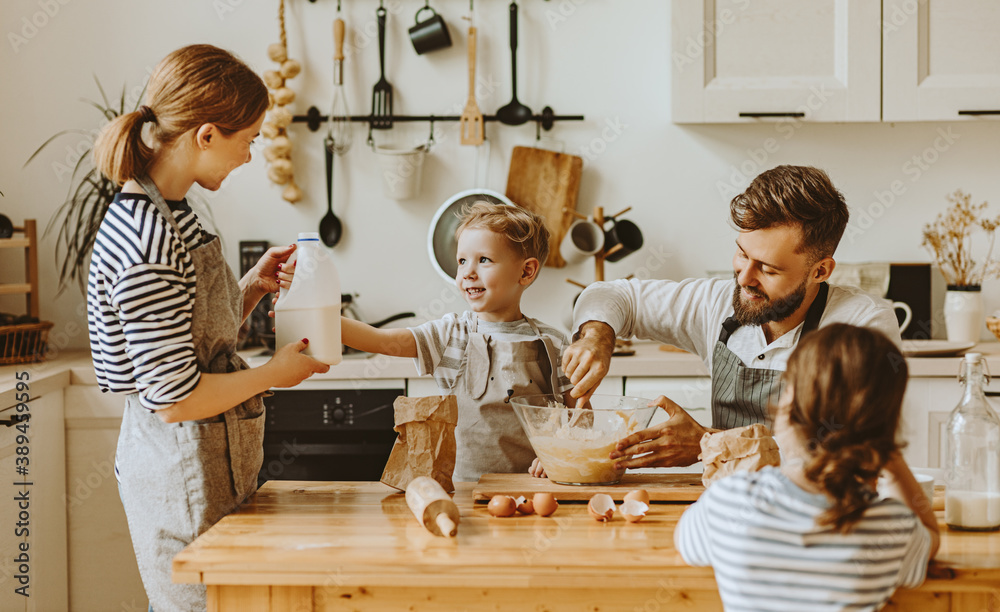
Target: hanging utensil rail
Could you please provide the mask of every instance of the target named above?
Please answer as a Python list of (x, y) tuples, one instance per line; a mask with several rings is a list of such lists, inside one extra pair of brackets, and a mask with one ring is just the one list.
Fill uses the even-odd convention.
[[(396, 115), (375, 117), (370, 115), (353, 115), (344, 118), (353, 122), (373, 124), (378, 121), (418, 122), (459, 121), (461, 115)], [(556, 115), (550, 107), (546, 106), (541, 113), (532, 115), (530, 121), (534, 121), (541, 128), (547, 131), (551, 129), (556, 121), (584, 121), (584, 115)], [(321, 114), (317, 107), (311, 106), (308, 110), (306, 115), (296, 115), (292, 118), (294, 123), (306, 123), (311, 131), (318, 131), (321, 125), (329, 120), (329, 116)], [(487, 122), (498, 122), (496, 115), (484, 115), (483, 120)]]

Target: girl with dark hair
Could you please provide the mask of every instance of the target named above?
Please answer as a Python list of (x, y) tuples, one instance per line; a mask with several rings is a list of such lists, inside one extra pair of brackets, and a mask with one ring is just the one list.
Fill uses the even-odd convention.
[[(784, 388), (774, 409), (775, 437), (782, 454), (782, 467), (732, 475), (713, 484), (682, 516), (675, 533), (675, 543), (684, 560), (693, 565), (712, 565), (725, 607), (752, 610), (878, 610), (899, 586), (915, 587), (924, 581), (927, 564), (940, 545), (937, 522), (929, 501), (901, 457), (896, 437), (907, 379), (906, 362), (896, 345), (878, 331), (836, 323), (808, 334), (792, 353), (783, 377)], [(878, 499), (874, 487), (881, 471), (886, 478), (890, 498)]]
[(214, 192), (233, 169), (250, 160), (250, 144), (259, 132), (268, 103), (267, 91), (261, 79), (230, 53), (209, 45), (193, 45), (177, 50), (162, 60), (149, 79), (145, 103), (138, 111), (118, 117), (103, 129), (94, 147), (95, 162), (102, 173), (122, 186), (104, 217), (96, 239), (88, 279), (88, 325), (97, 380), (102, 390), (127, 394), (114, 466), (140, 573), (152, 610), (205, 610), (205, 586), (171, 583), (172, 559), (179, 551), (254, 493), (262, 460), (264, 415), (261, 394), (273, 387), (290, 387), (329, 367), (303, 354), (307, 339), (278, 349), (268, 363), (251, 371), (235, 351), (238, 328), (259, 301), (291, 277), (278, 272), (295, 247), (272, 247), (248, 274), (238, 281), (223, 258), (219, 238), (205, 231), (184, 197), (195, 183)]

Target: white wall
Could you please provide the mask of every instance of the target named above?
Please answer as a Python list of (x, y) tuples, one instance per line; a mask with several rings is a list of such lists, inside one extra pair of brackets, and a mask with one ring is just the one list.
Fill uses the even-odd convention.
[[(536, 111), (548, 103), (559, 113), (587, 115), (584, 123), (560, 124), (549, 136), (586, 159), (578, 209), (634, 207), (627, 216), (645, 229), (646, 248), (607, 269), (608, 278), (638, 275), (679, 278), (729, 266), (735, 232), (727, 225), (727, 201), (759, 171), (781, 163), (810, 164), (826, 169), (846, 196), (859, 223), (863, 209), (876, 212), (869, 228), (847, 235), (837, 255), (844, 263), (871, 260), (927, 261), (919, 246), (921, 227), (946, 207), (945, 195), (959, 188), (1000, 206), (1000, 187), (995, 180), (1000, 123), (986, 121), (933, 124), (803, 124), (792, 133), (777, 131), (774, 125), (677, 126), (670, 122), (669, 3), (661, 1), (525, 0), (520, 8), (519, 97)], [(157, 61), (174, 47), (205, 41), (233, 50), (261, 71), (272, 67), (265, 47), (278, 39), (277, 3), (242, 0), (143, 2), (120, 0), (5, 0), (0, 7), (0, 29), (5, 37), (0, 55), (0, 143), (0, 210), (17, 221), (27, 216), (47, 221), (65, 196), (69, 179), (54, 170), (85, 137), (67, 136), (26, 169), (21, 166), (38, 145), (59, 129), (99, 127), (99, 115), (78, 99), (98, 97), (92, 74), (113, 94), (140, 85)], [(478, 186), (504, 191), (511, 147), (533, 143), (536, 128), (487, 125), (492, 147), (489, 177), (480, 186), (474, 176), (477, 149), (458, 145), (457, 124), (439, 124), (420, 199), (400, 203), (382, 196), (377, 165), (359, 124), (351, 152), (337, 160), (335, 205), (347, 231), (336, 251), (344, 290), (357, 292), (363, 312), (370, 321), (407, 309), (433, 316), (463, 307), (458, 295), (436, 275), (426, 254), (426, 231), (436, 208), (454, 192)], [(236, 266), (239, 239), (293, 242), (297, 232), (314, 230), (326, 209), (321, 135), (297, 123), (292, 129), (296, 176), (307, 197), (294, 207), (280, 199), (280, 190), (266, 179), (263, 159), (256, 159), (208, 199), (232, 266)], [(396, 112), (458, 114), (466, 99), (465, 0), (434, 0), (450, 27), (455, 47), (417, 57), (405, 35), (421, 0), (390, 0), (387, 71), (396, 93)], [(330, 104), (333, 0), (287, 0), (290, 56), (305, 63), (305, 73), (289, 83), (297, 93), (296, 112)], [(480, 107), (489, 114), (510, 100), (507, 1), (479, 0), (476, 4), (479, 43)], [(378, 69), (374, 0), (343, 0), (349, 35), (346, 84), (352, 112), (367, 113)], [(44, 318), (57, 321), (57, 345), (86, 346), (84, 300), (74, 287), (55, 300), (56, 272), (49, 235), (41, 259)], [(551, 323), (562, 323), (576, 290), (563, 279), (592, 280), (592, 266), (588, 263), (562, 269), (547, 268), (525, 298), (524, 312)], [(427, 125), (415, 124), (375, 135), (381, 143), (414, 143), (426, 138)], [(887, 209), (876, 200), (897, 179), (906, 189)], [(1000, 282), (986, 285), (987, 311), (1000, 307)], [(20, 261), (4, 253), (2, 278), (15, 273)], [(776, 139), (777, 152), (763, 151), (770, 138)], [(21, 308), (7, 297), (0, 310)], [(913, 156), (934, 160), (920, 169)]]

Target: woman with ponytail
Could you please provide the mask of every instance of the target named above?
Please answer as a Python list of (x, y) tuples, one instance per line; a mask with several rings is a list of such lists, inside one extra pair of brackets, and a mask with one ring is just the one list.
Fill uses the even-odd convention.
[(244, 278), (237, 280), (222, 255), (218, 237), (206, 232), (184, 198), (194, 183), (214, 192), (233, 169), (251, 160), (250, 145), (259, 132), (268, 102), (266, 86), (248, 66), (224, 50), (208, 45), (192, 45), (171, 53), (155, 68), (147, 86), (145, 103), (135, 112), (118, 117), (101, 131), (94, 148), (95, 163), (102, 173), (121, 185), (103, 220), (96, 239), (88, 279), (88, 325), (97, 380), (102, 390), (125, 394), (125, 408), (114, 464), (139, 570), (152, 610), (205, 610), (205, 586), (171, 583), (172, 559), (179, 551), (254, 493), (262, 460), (264, 414), (261, 394), (273, 387), (290, 387), (329, 367), (303, 354), (307, 339), (278, 349), (267, 364), (251, 370), (235, 351), (239, 327), (259, 301), (292, 278), (280, 270), (295, 246), (271, 248)]
[[(937, 521), (928, 500), (902, 458), (897, 435), (908, 372), (906, 362), (896, 345), (879, 331), (842, 324), (831, 324), (805, 335), (789, 358), (778, 403), (772, 406), (775, 437), (781, 451), (781, 468), (768, 467), (754, 473), (738, 473), (715, 482), (682, 516), (675, 533), (675, 545), (688, 564), (713, 566), (725, 608), (752, 610), (879, 610), (898, 587), (915, 587), (923, 582), (928, 561), (935, 555), (939, 544)], [(889, 498), (879, 499), (874, 489), (880, 473), (884, 476)]]

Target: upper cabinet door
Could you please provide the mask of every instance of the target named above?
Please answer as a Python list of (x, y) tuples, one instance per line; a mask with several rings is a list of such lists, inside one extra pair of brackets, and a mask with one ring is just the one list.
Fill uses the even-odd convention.
[(988, 115), (1000, 116), (1000, 2), (992, 0), (883, 0), (883, 121), (953, 120)]
[(680, 123), (710, 123), (760, 121), (760, 117), (792, 117), (800, 121), (880, 121), (880, 3), (872, 0), (672, 0), (672, 121)]

